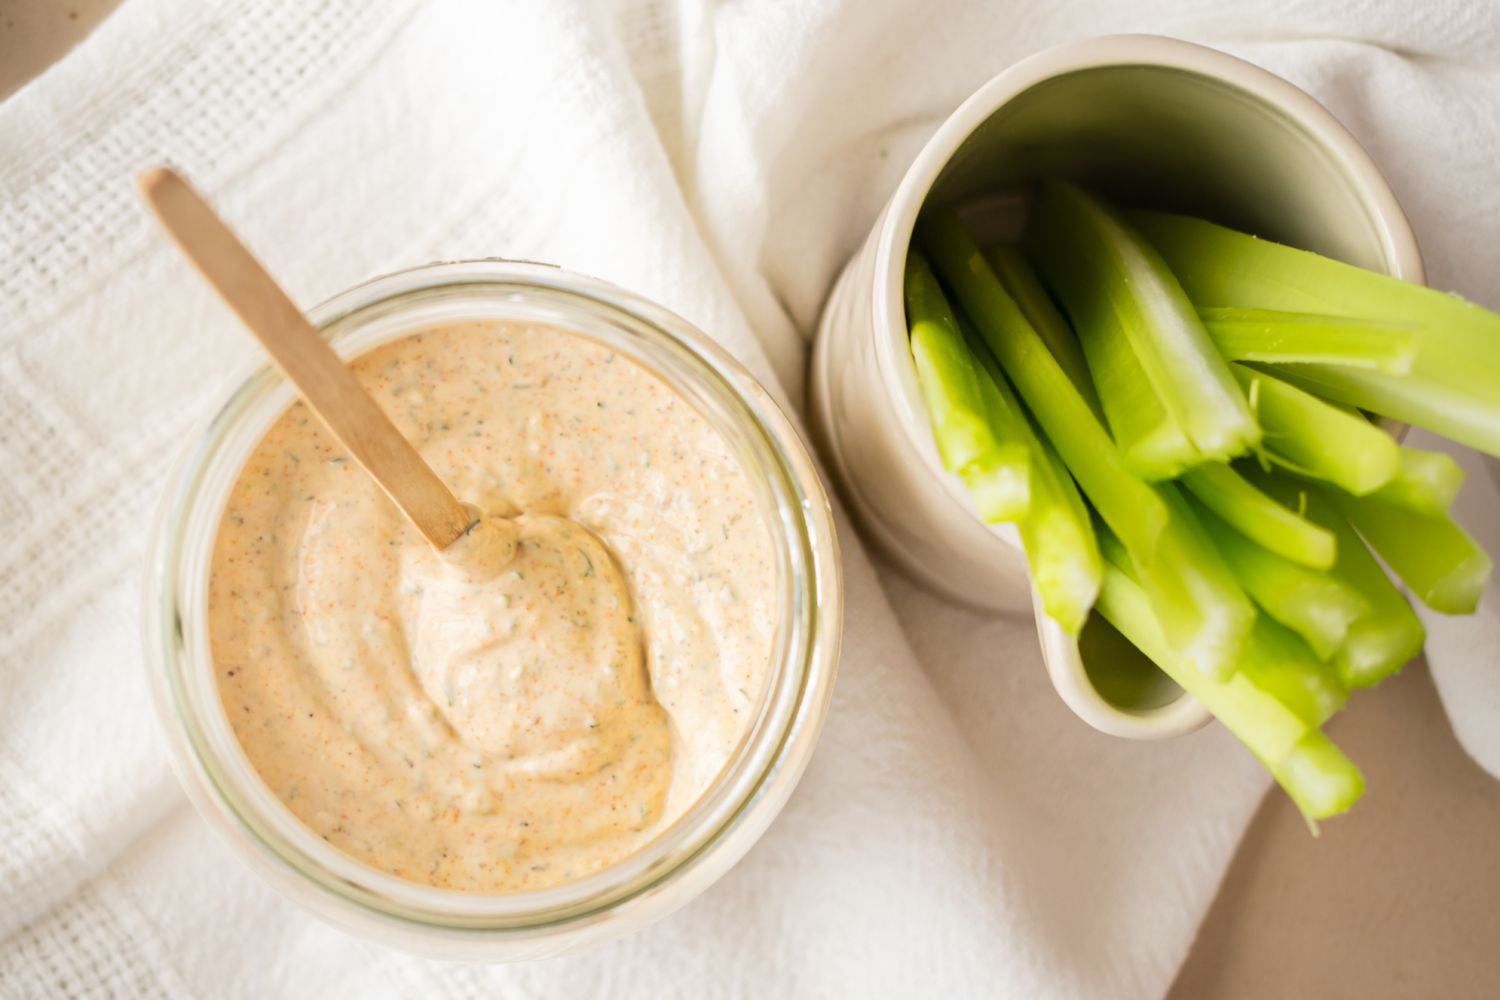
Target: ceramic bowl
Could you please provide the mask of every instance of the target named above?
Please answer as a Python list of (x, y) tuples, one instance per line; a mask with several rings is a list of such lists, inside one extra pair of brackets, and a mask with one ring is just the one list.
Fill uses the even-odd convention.
[(1077, 642), (1041, 612), (1030, 585), (1018, 536), (1011, 526), (988, 527), (977, 517), (958, 478), (943, 469), (932, 438), (909, 351), (902, 299), (902, 274), (913, 225), (925, 205), (955, 205), (979, 238), (1001, 239), (1018, 231), (1029, 189), (1039, 177), (1070, 177), (1126, 204), (1185, 212), (1418, 283), (1424, 278), (1420, 253), (1403, 212), (1375, 164), (1348, 131), (1307, 93), (1261, 68), (1209, 48), (1159, 36), (1107, 36), (1053, 48), (1019, 62), (990, 81), (954, 111), (923, 148), (833, 289), (820, 321), (809, 388), (814, 431), (846, 501), (869, 539), (900, 569), (931, 589), (984, 610), (1035, 614), (1046, 667), (1061, 697), (1084, 720), (1107, 734), (1160, 739), (1192, 730), (1208, 719), (1202, 707), (1106, 630), (1089, 628)]

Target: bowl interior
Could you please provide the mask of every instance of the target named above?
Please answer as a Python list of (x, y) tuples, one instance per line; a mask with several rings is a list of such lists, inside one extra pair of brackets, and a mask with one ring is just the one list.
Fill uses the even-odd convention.
[(1077, 639), (1077, 645), (1086, 678), (1100, 697), (1111, 706), (1132, 713), (1148, 713), (1162, 710), (1184, 695), (1182, 689), (1127, 639), (1100, 615), (1092, 614)]
[[(1071, 178), (1123, 204), (1192, 214), (1364, 267), (1421, 281), (1421, 266), (1405, 220), (1383, 180), (1358, 145), (1320, 105), (1285, 81), (1236, 59), (1195, 46), (1159, 39), (1116, 39), (1148, 53), (1147, 65), (1112, 57), (1047, 76), (1044, 66), (1032, 78), (981, 96), (999, 107), (978, 123), (938, 171), (924, 204), (955, 205), (981, 242), (1014, 238), (1023, 222), (1028, 190), (1041, 178)], [(1076, 645), (1044, 616), (1038, 618), (1052, 676), (1071, 672), (1111, 709), (1139, 720), (1164, 714), (1182, 691), (1104, 622), (1091, 622)], [(1060, 683), (1068, 702), (1096, 726), (1112, 726), (1072, 698)], [(1132, 734), (1129, 718), (1117, 722)], [(1050, 662), (1062, 655), (1069, 664)]]
[[(928, 200), (935, 203), (984, 202), (1025, 190), (1040, 177), (1074, 179), (1122, 203), (1191, 214), (1375, 270), (1390, 271), (1398, 264), (1387, 222), (1350, 160), (1304, 119), (1233, 80), (1173, 66), (1107, 65), (1076, 70), (1038, 82), (1012, 97), (973, 131), (940, 172)], [(1253, 70), (1315, 107), (1310, 98), (1261, 70)]]

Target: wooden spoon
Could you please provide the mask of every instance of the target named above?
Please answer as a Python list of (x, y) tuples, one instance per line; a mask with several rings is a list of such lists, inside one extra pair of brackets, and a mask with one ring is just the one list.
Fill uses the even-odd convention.
[(235, 311), (324, 424), (437, 550), (444, 550), (476, 523), (472, 510), (462, 505), (400, 432), (278, 284), (196, 190), (172, 169), (158, 166), (139, 175), (137, 183), (143, 197), (163, 227), (222, 298)]

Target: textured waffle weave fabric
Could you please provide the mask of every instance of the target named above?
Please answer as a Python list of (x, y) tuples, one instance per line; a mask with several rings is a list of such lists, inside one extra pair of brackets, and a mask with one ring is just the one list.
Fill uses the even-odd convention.
[[(170, 463), (253, 347), (135, 205), (131, 177), (141, 166), (170, 159), (207, 191), (305, 304), (376, 274), (437, 259), (504, 255), (553, 261), (653, 296), (712, 333), (798, 411), (807, 338), (823, 296), (922, 142), (969, 91), (1024, 54), (1086, 34), (1143, 29), (1214, 43), (1281, 72), (1318, 95), (1371, 147), (1412, 215), (1437, 283), (1500, 307), (1491, 278), (1500, 237), (1500, 191), (1492, 152), (1500, 139), (1500, 12), (1484, 4), (1254, 1), (1236, 3), (1075, 0), (1047, 5), (828, 0), (797, 4), (129, 0), (79, 49), (0, 108), (0, 751), (0, 996), (310, 996), (1160, 996), (1168, 986), (1267, 781), (1247, 754), (1216, 727), (1164, 745), (1121, 743), (1073, 720), (1046, 684), (1029, 621), (981, 617), (948, 605), (872, 564), (845, 521), (848, 630), (835, 707), (814, 763), (786, 812), (746, 860), (698, 901), (651, 929), (584, 955), (519, 967), (478, 967), (422, 961), (354, 941), (300, 913), (252, 876), (192, 813), (168, 769), (142, 683), (138, 604), (145, 536)], [(1496, 769), (1495, 623), (1435, 627), (1434, 675), (1472, 752)], [(1487, 474), (1474, 472), (1468, 519), (1495, 522)]]

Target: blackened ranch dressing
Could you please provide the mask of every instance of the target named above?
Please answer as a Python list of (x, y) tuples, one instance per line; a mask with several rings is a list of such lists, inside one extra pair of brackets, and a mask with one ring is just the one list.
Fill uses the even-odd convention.
[(660, 378), (598, 344), (553, 328), (489, 323), (444, 326), (381, 346), (352, 363), (361, 380), (454, 492), (490, 516), (445, 554), (434, 553), (299, 402), (261, 440), (232, 490), (215, 543), (209, 593), (210, 640), (220, 694), (235, 735), (262, 779), (302, 822), (347, 854), (408, 880), (462, 891), (500, 893), (550, 886), (594, 872), (638, 849), (692, 804), (723, 766), (745, 730), (769, 666), (774, 626), (775, 559), (754, 493), (726, 441)]

